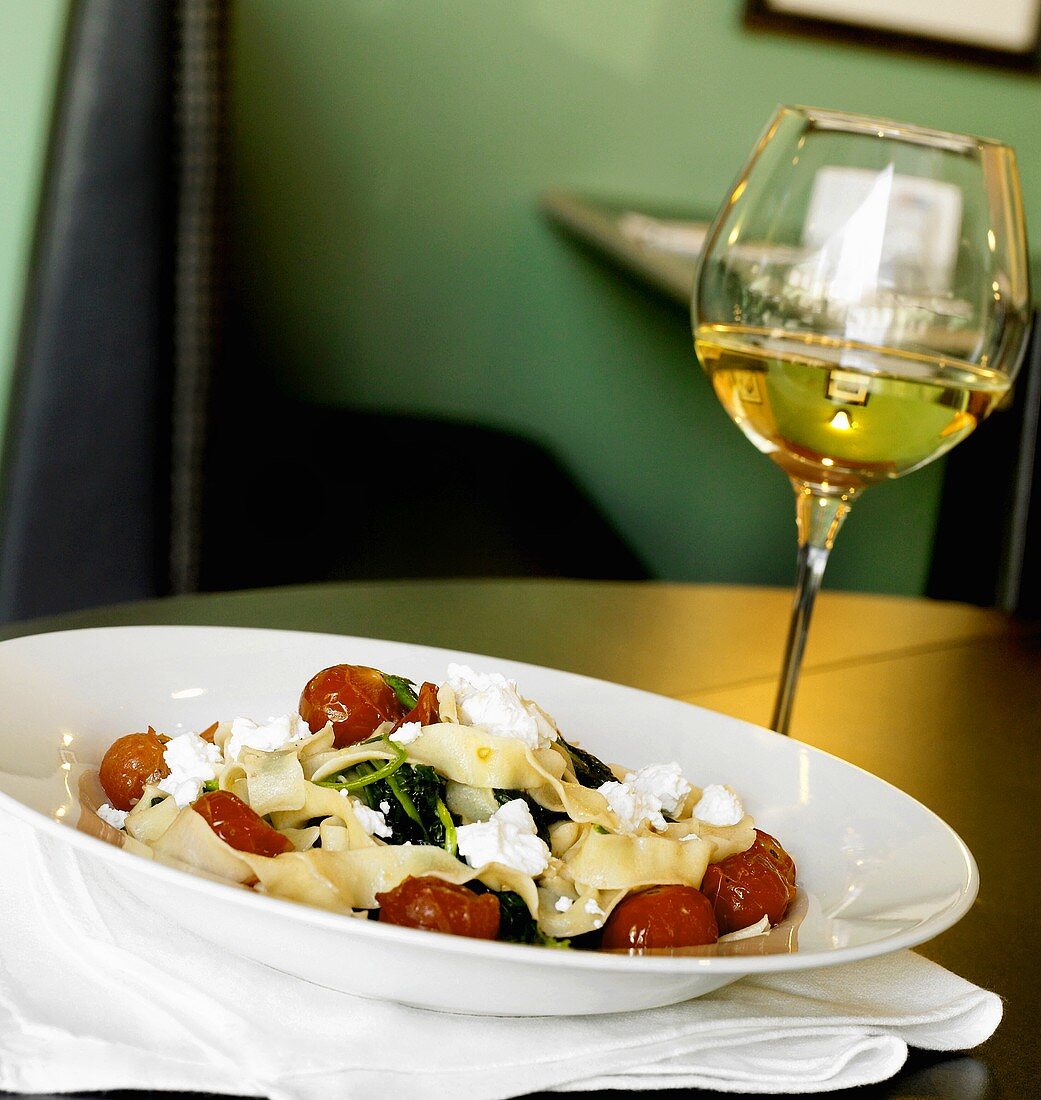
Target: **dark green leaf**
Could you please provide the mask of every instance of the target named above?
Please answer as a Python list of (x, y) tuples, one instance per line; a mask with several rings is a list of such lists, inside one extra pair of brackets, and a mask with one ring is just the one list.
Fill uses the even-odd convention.
[(615, 781), (615, 776), (608, 766), (591, 753), (566, 741), (563, 737), (559, 737), (559, 742), (566, 750), (571, 758), (577, 780), (581, 785), (596, 789), (604, 783)]
[[(449, 839), (445, 821), (439, 813), (437, 804), (444, 802), (444, 782), (434, 769), (426, 765), (403, 764), (393, 775), (365, 786), (356, 792), (371, 809), (380, 809), (382, 803), (386, 803), (390, 810), (384, 810), (385, 818), (392, 830), (392, 836), (386, 841), (391, 844), (430, 844), (447, 848)], [(447, 821), (453, 820), (446, 810)]]
[[(499, 939), (511, 942), (561, 948), (570, 947), (570, 941), (556, 939), (542, 932), (531, 915), (522, 897), (515, 892), (505, 891), (497, 894), (500, 905), (500, 922)], [(478, 884), (470, 883), (471, 887)]]

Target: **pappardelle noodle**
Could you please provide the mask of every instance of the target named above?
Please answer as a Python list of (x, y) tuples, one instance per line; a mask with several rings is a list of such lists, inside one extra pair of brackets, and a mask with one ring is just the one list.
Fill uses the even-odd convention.
[(422, 683), (359, 665), (336, 665), (318, 672), (303, 689), (298, 712), (260, 723), (242, 717), (171, 738), (150, 728), (116, 739), (101, 763), (99, 778), (108, 800), (97, 815), (124, 834), (124, 844), (155, 859), (265, 893), (357, 917), (447, 933), (546, 946), (630, 951), (673, 950), (764, 934), (783, 919), (795, 895), (796, 865), (774, 838), (756, 828), (736, 793), (724, 785), (694, 786), (675, 763), (645, 765), (635, 771), (608, 764), (565, 738), (551, 717), (502, 676), (451, 664), (442, 683)]

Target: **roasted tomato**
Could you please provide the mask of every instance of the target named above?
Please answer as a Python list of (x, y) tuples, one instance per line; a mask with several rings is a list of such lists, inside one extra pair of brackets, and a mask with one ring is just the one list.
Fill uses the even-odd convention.
[(312, 731), (316, 732), (332, 721), (336, 747), (342, 747), (365, 739), (384, 721), (399, 722), (410, 710), (399, 699), (393, 688), (380, 671), (369, 667), (343, 664), (329, 667), (316, 674), (304, 688), (299, 701), (299, 713)]
[(500, 914), (499, 902), (493, 893), (478, 894), (464, 886), (452, 884), (433, 876), (414, 877), (409, 876), (393, 889), (376, 895), (380, 908), (380, 922), (482, 939), (495, 939), (499, 932)]
[(700, 888), (711, 901), (721, 934), (736, 931), (758, 922), (765, 915), (773, 926), (781, 921), (796, 893), (794, 884), (795, 864), (769, 834), (759, 834), (751, 847), (744, 852), (729, 856), (718, 863), (709, 865)]
[(397, 722), (395, 729), (406, 723), (417, 722), (422, 726), (434, 724), (439, 721), (439, 711), (437, 695), (438, 689), (434, 683), (424, 682), (419, 693), (416, 706)]
[(156, 783), (170, 774), (164, 759), (164, 743), (154, 731), (150, 729), (147, 733), (132, 733), (119, 738), (107, 750), (99, 769), (99, 779), (111, 805), (116, 809), (129, 810), (139, 801), (147, 784)]
[(611, 913), (604, 926), (601, 947), (605, 949), (639, 951), (647, 949), (688, 947), (716, 943), (719, 934), (712, 905), (702, 892), (690, 886), (669, 885), (653, 887), (625, 898)]
[(752, 850), (760, 851), (770, 859), (789, 883), (794, 886), (797, 875), (797, 870), (794, 860), (774, 837), (764, 831), (755, 829), (756, 838), (752, 846)]
[(192, 804), (192, 809), (201, 815), (220, 839), (236, 850), (252, 854), (271, 857), (294, 850), (290, 840), (267, 823), (241, 799), (229, 791), (215, 791), (204, 794)]

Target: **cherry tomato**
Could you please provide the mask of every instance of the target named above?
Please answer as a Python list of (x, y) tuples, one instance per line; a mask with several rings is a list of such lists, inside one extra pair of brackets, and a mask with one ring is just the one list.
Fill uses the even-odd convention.
[(330, 720), (333, 724), (336, 747), (342, 747), (365, 739), (384, 721), (396, 722), (407, 714), (408, 708), (402, 704), (380, 671), (369, 667), (343, 664), (329, 667), (316, 674), (304, 688), (300, 698), (299, 713), (312, 731), (317, 732)]
[(478, 894), (464, 886), (453, 884), (433, 876), (409, 876), (390, 891), (377, 893), (376, 898), (380, 906), (380, 922), (482, 939), (495, 939), (499, 932), (500, 910), (498, 898), (492, 893)]
[(711, 903), (700, 890), (684, 885), (654, 886), (627, 897), (612, 911), (604, 926), (601, 947), (605, 949), (638, 951), (657, 948), (674, 948), (712, 944), (716, 942), (719, 934)]
[(288, 838), (268, 824), (243, 801), (230, 791), (218, 791), (205, 793), (192, 804), (192, 809), (203, 817), (217, 836), (235, 850), (270, 857), (294, 850)]
[(169, 775), (169, 769), (164, 760), (164, 743), (154, 731), (150, 729), (147, 733), (132, 733), (119, 738), (109, 747), (100, 765), (99, 779), (111, 805), (116, 809), (129, 810), (141, 799), (146, 784), (155, 783)]
[(416, 706), (395, 724), (395, 730), (405, 723), (417, 722), (422, 726), (434, 724), (440, 721), (437, 693), (438, 689), (434, 683), (424, 682), (419, 693)]
[(758, 839), (747, 851), (729, 856), (718, 863), (709, 865), (700, 889), (711, 900), (720, 932), (725, 933), (739, 930), (757, 922), (765, 915), (773, 926), (781, 921), (795, 895), (793, 862), (790, 867), (793, 875), (790, 880), (770, 855), (766, 844), (760, 846)]
[(774, 837), (764, 831), (755, 829), (756, 838), (752, 846), (753, 850), (761, 851), (775, 864), (782, 875), (790, 884), (794, 886), (797, 875), (797, 870), (794, 860)]

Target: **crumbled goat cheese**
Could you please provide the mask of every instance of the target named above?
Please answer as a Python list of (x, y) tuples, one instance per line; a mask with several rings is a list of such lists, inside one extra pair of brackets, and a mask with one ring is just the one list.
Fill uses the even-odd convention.
[(573, 899), (565, 896), (560, 896), (554, 904), (555, 910), (562, 913), (567, 912), (573, 905)]
[(388, 800), (382, 800), (379, 805), (379, 809), (384, 815), (389, 814), (391, 808)]
[(375, 836), (386, 839), (393, 835), (392, 827), (385, 820), (384, 812), (371, 809), (355, 799), (352, 803), (352, 808), (355, 816), (366, 833), (371, 836)]
[(516, 683), (498, 674), (480, 674), (465, 665), (449, 664), (446, 683), (454, 694), (461, 724), (478, 727), (496, 736), (520, 740), (533, 749), (547, 746), (558, 738), (558, 734), (552, 719), (534, 703), (519, 694)]
[(459, 855), (472, 867), (479, 868), (491, 863), (498, 863), (532, 876), (541, 874), (549, 864), (550, 852), (545, 843), (540, 839), (528, 805), (523, 799), (515, 799), (501, 806), (487, 821), (457, 827), (457, 843)]
[(583, 907), (586, 914), (593, 916), (603, 917), (605, 914), (601, 907), (598, 904), (594, 898), (588, 898)]
[(124, 828), (128, 812), (116, 809), (106, 802), (97, 808), (96, 812), (98, 817), (116, 829), (120, 829)]
[(598, 788), (618, 818), (622, 832), (634, 833), (646, 822), (659, 831), (667, 827), (664, 813), (675, 814), (691, 789), (690, 784), (683, 778), (679, 764), (674, 762), (667, 764), (655, 764), (626, 775), (623, 782), (606, 782)]
[(389, 740), (397, 743), (401, 745), (408, 745), (415, 741), (421, 734), (422, 728), (420, 722), (404, 722), (395, 732), (390, 735)]
[(251, 748), (267, 752), (273, 752), (305, 739), (311, 735), (308, 725), (298, 714), (286, 714), (279, 717), (272, 718), (265, 724), (260, 724), (248, 718), (241, 717), (234, 719), (230, 737), (226, 745), (226, 757), (229, 762), (237, 760), (243, 748)]
[(643, 790), (660, 801), (663, 812), (672, 815), (676, 814), (684, 800), (691, 790), (691, 786), (683, 777), (679, 763), (672, 762), (667, 764), (656, 764), (647, 766), (634, 773), (626, 774), (625, 781), (628, 785)]
[(746, 814), (740, 800), (729, 788), (719, 784), (711, 784), (704, 788), (701, 798), (694, 808), (693, 813), (694, 817), (708, 824), (719, 826), (729, 826), (738, 824)]
[(165, 745), (164, 760), (171, 773), (158, 783), (158, 789), (173, 796), (178, 806), (182, 808), (189, 805), (199, 797), (203, 784), (217, 778), (216, 768), (223, 762), (220, 749), (195, 733), (186, 733), (173, 738)]

